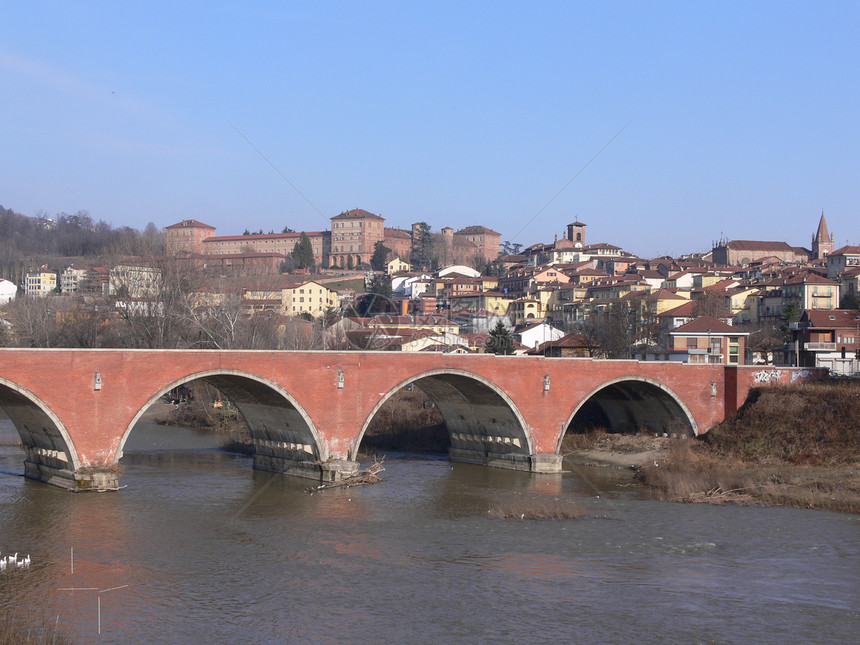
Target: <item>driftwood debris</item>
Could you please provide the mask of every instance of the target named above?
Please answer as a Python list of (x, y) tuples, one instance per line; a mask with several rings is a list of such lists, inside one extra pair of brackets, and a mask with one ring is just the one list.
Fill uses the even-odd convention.
[(343, 487), (351, 487), (361, 485), (374, 484), (382, 481), (380, 473), (384, 471), (383, 460), (378, 460), (365, 469), (350, 477), (334, 482), (322, 484), (315, 486), (307, 487), (305, 491), (311, 493), (327, 489)]

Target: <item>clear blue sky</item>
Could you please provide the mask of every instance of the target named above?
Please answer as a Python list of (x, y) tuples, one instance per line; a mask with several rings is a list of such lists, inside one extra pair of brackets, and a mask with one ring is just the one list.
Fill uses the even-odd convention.
[(860, 241), (860, 2), (378, 2), (29, 2), (5, 3), (0, 24), (0, 204), (28, 215), (85, 209), (116, 226), (169, 225), (187, 217), (202, 220), (226, 236), (247, 229), (324, 229), (333, 215), (356, 206), (385, 216), (388, 225), (404, 227), (422, 219), (434, 228), (482, 223), (523, 244), (549, 241), (576, 217), (588, 225), (588, 241), (609, 241), (641, 256), (708, 250), (713, 239), (772, 239), (808, 247), (822, 208), (838, 245)]

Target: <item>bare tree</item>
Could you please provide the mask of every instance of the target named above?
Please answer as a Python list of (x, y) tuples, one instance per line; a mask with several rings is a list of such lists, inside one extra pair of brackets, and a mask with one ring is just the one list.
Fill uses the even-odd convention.
[(58, 345), (56, 317), (56, 304), (52, 310), (53, 297), (37, 297), (19, 296), (6, 305), (5, 311), (11, 326), (11, 344), (21, 347), (44, 348)]
[(719, 319), (731, 317), (731, 314), (726, 307), (726, 297), (724, 292), (716, 289), (704, 289), (695, 303), (693, 312), (696, 317), (707, 316)]

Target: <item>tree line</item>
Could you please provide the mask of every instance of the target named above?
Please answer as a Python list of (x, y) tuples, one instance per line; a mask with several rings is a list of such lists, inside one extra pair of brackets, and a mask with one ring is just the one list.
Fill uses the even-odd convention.
[(92, 258), (121, 252), (136, 255), (154, 247), (164, 247), (163, 232), (153, 223), (148, 223), (143, 232), (129, 227), (114, 228), (103, 220), (95, 221), (85, 209), (72, 214), (60, 213), (52, 217), (41, 211), (34, 217), (29, 217), (0, 206), (0, 276), (17, 284), (22, 282), (25, 274), (33, 268), (54, 258)]

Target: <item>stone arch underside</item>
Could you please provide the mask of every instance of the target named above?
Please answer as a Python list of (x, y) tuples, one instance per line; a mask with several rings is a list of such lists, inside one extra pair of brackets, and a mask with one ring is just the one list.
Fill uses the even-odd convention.
[(13, 387), (4, 383), (0, 383), (0, 407), (9, 418), (18, 432), (25, 454), (25, 477), (54, 484), (66, 488), (76, 488), (74, 472), (79, 465), (77, 454), (62, 423), (45, 406)]
[(631, 379), (618, 381), (601, 387), (582, 402), (569, 421), (566, 432), (575, 432), (598, 428), (603, 428), (611, 432), (629, 432), (648, 431), (656, 433), (680, 433), (695, 434), (695, 423), (689, 411), (676, 397), (660, 384), (644, 380)]
[[(450, 436), (449, 456), (450, 460), (521, 470), (531, 470), (532, 441), (520, 414), (501, 392), (473, 376), (454, 373), (439, 373), (417, 377), (399, 385), (390, 395), (410, 383), (422, 390), (438, 409), (444, 420)], [(369, 417), (359, 439), (359, 443), (370, 421)], [(384, 399), (371, 415), (377, 412)]]
[(254, 467), (258, 469), (297, 474), (295, 469), (304, 470), (323, 460), (320, 444), (308, 418), (288, 399), (268, 385), (255, 380), (229, 375), (208, 376), (202, 379), (226, 395), (242, 414), (249, 428), (255, 446)]
[(196, 381), (205, 382), (221, 392), (240, 412), (249, 428), (254, 448), (254, 469), (316, 478), (320, 477), (320, 462), (326, 459), (325, 450), (309, 417), (285, 392), (280, 391), (272, 384), (241, 373), (213, 373), (193, 375), (167, 386), (142, 409), (126, 432), (116, 458), (122, 457), (122, 448), (133, 426), (145, 410), (162, 395), (179, 386)]

